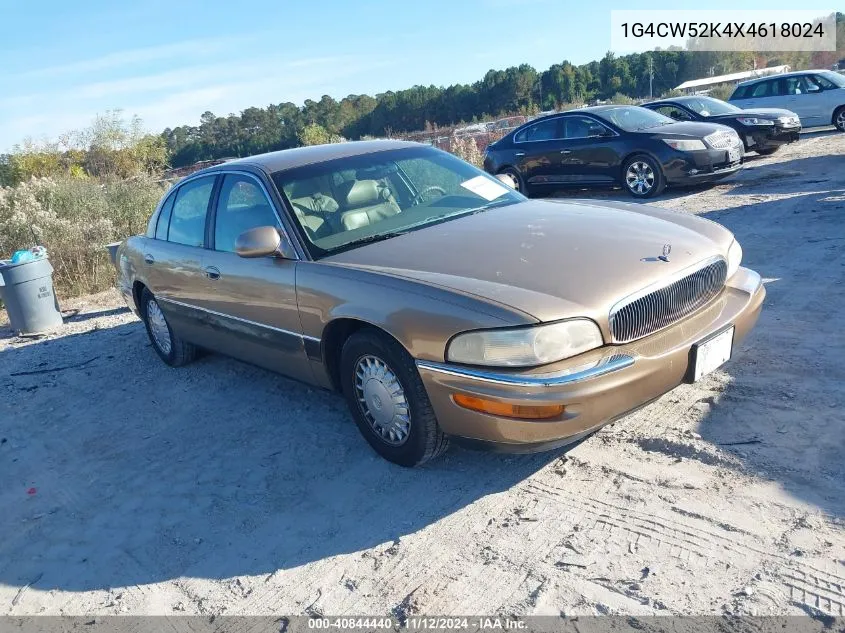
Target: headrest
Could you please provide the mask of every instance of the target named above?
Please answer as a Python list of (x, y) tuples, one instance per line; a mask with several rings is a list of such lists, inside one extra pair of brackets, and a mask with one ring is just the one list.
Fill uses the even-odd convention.
[(345, 203), (347, 207), (358, 207), (378, 204), (384, 197), (382, 193), (382, 188), (376, 180), (359, 180), (353, 182), (345, 197)]
[(311, 196), (291, 199), (291, 203), (298, 214), (304, 212), (309, 213), (334, 212), (338, 210), (339, 206), (337, 202), (331, 197), (318, 193)]

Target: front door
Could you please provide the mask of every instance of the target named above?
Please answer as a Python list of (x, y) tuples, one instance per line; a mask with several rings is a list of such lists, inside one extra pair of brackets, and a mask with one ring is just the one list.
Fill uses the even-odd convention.
[(224, 176), (211, 224), (208, 249), (203, 264), (209, 291), (199, 304), (205, 310), (213, 348), (225, 354), (257, 364), (301, 380), (314, 381), (305, 351), (296, 298), (296, 262), (278, 257), (242, 258), (235, 253), (235, 240), (244, 231), (261, 226), (273, 226), (282, 231), (279, 219), (260, 181), (254, 175), (229, 173)]
[(823, 120), (823, 116), (826, 112), (825, 103), (826, 99), (821, 86), (809, 75), (800, 75), (783, 78), (785, 107), (798, 115), (803, 127), (808, 127), (829, 124), (829, 120)]
[(563, 124), (563, 139), (560, 146), (561, 168), (560, 167), (561, 182), (568, 184), (613, 184), (617, 179), (621, 158), (620, 136), (602, 124), (589, 116), (571, 115), (562, 118)]

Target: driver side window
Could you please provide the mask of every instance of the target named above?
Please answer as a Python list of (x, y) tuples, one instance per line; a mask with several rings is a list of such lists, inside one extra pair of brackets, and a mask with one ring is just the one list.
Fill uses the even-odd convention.
[(216, 251), (235, 252), (235, 243), (239, 235), (248, 230), (263, 226), (274, 226), (279, 229), (279, 223), (273, 208), (258, 183), (250, 177), (241, 175), (227, 174), (224, 178), (219, 197), (215, 220), (214, 247)]
[(662, 106), (654, 109), (659, 113), (664, 115), (677, 121), (686, 121), (691, 120), (691, 116), (683, 110), (674, 106)]

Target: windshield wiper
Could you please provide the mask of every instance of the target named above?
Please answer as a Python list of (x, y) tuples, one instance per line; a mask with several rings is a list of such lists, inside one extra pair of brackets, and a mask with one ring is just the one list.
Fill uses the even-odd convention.
[(382, 233), (377, 234), (356, 239), (342, 245), (344, 249), (348, 247), (362, 245), (382, 241), (407, 234), (409, 231), (404, 230), (402, 231), (398, 231)]
[(505, 203), (509, 204), (513, 201), (505, 200), (495, 200), (475, 208), (469, 209), (459, 215), (470, 215), (482, 212)]

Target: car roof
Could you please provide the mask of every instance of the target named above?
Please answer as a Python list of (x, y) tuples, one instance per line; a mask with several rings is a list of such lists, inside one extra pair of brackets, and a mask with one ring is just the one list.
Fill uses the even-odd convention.
[(256, 167), (270, 173), (340, 158), (359, 156), (384, 151), (407, 148), (429, 147), (425, 144), (405, 141), (391, 140), (374, 140), (370, 141), (354, 141), (301, 147), (260, 154), (228, 161), (199, 171), (191, 176), (202, 173), (211, 173), (240, 166)]
[(631, 104), (608, 104), (606, 105), (601, 105), (578, 108), (563, 111), (535, 118), (515, 129), (512, 133), (515, 133), (524, 128), (530, 127), (532, 124), (553, 118), (568, 115), (576, 115), (585, 113), (590, 114), (595, 114), (614, 109), (626, 107), (641, 107)]
[(825, 69), (807, 69), (809, 70), (794, 71), (786, 73), (780, 73), (756, 78), (744, 81), (737, 84), (737, 87), (741, 86), (750, 85), (766, 80), (777, 79), (785, 77), (799, 76), (809, 74), (818, 74), (820, 73), (833, 72)]

